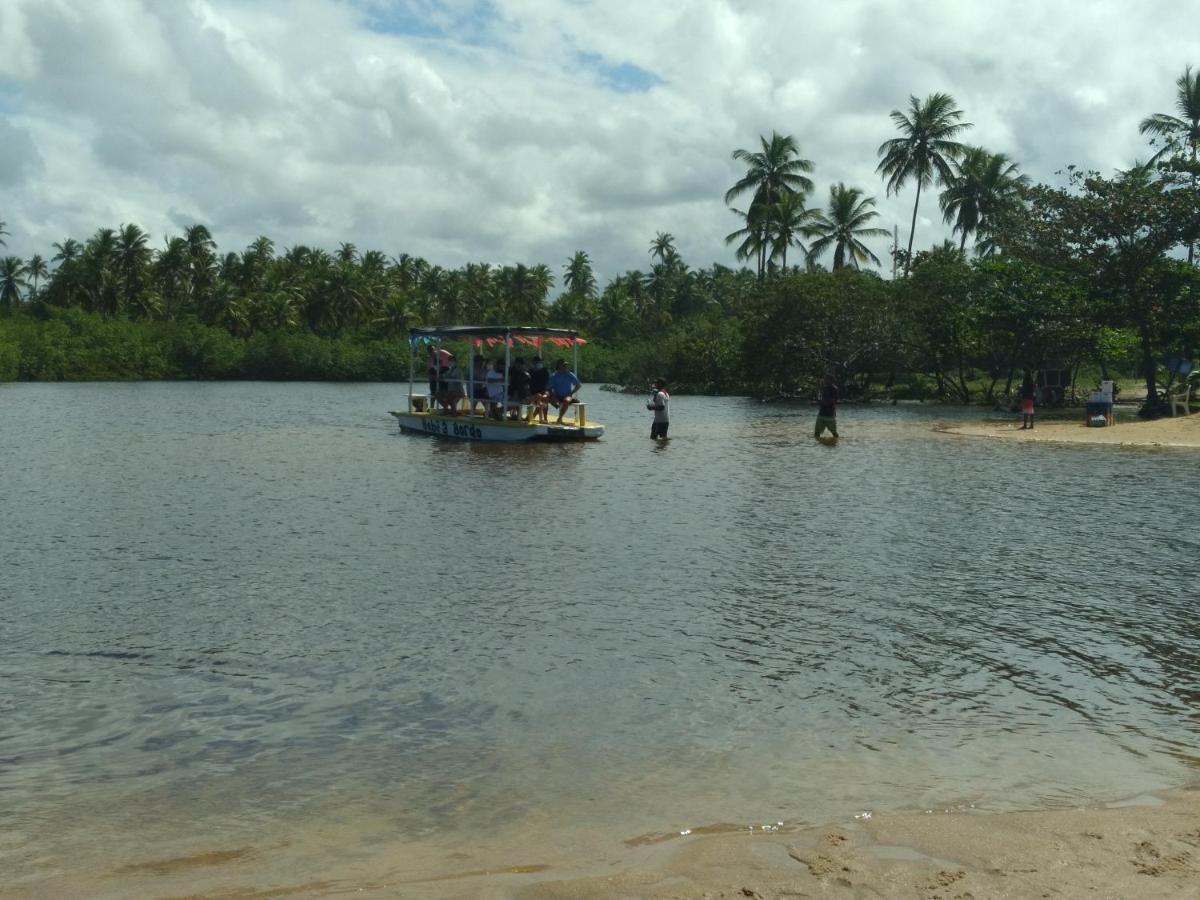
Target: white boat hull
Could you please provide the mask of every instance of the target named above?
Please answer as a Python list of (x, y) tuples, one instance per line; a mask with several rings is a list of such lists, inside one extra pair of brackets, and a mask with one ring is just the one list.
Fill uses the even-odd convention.
[(530, 424), (520, 421), (499, 421), (482, 417), (456, 416), (434, 413), (393, 411), (402, 431), (451, 439), (485, 442), (552, 442), (596, 440), (604, 434), (603, 424), (589, 422), (581, 427), (568, 420), (563, 425), (534, 423)]

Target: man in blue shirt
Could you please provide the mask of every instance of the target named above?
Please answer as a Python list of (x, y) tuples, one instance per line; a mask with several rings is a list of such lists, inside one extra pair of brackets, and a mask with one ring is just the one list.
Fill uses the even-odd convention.
[(555, 371), (550, 377), (550, 403), (558, 407), (558, 413), (557, 424), (562, 424), (564, 415), (571, 403), (576, 400), (576, 395), (581, 387), (581, 383), (577, 376), (568, 369), (566, 361), (561, 359), (557, 362)]

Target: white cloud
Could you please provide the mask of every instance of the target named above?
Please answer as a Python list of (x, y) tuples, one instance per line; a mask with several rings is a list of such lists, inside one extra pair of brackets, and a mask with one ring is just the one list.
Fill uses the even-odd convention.
[[(1034, 179), (1049, 180), (1068, 163), (1107, 169), (1150, 155), (1135, 125), (1147, 113), (1172, 110), (1174, 80), (1187, 63), (1200, 64), (1191, 32), (1200, 1), (1096, 4), (848, 1), (836, 4), (707, 0), (671, 4), (586, 0), (242, 0), (5, 0), (0, 9), (0, 217), (9, 223), (9, 250), (27, 256), (69, 236), (83, 239), (97, 228), (135, 220), (160, 240), (192, 220), (207, 223), (224, 249), (239, 249), (260, 233), (285, 246), (304, 243), (332, 248), (342, 241), (455, 266), (470, 260), (548, 262), (557, 272), (574, 249), (588, 249), (603, 277), (648, 264), (647, 245), (657, 230), (671, 231), (691, 265), (734, 262), (721, 238), (736, 225), (720, 199), (740, 173), (729, 152), (775, 130), (794, 135), (816, 165), (814, 202), (825, 200), (830, 182), (843, 181), (879, 198), (880, 226), (908, 228), (913, 192), (887, 198), (875, 173), (877, 145), (893, 135), (887, 113), (935, 90), (952, 93), (975, 125), (967, 139), (1010, 154)], [(933, 198), (923, 198), (918, 247), (945, 236)]]

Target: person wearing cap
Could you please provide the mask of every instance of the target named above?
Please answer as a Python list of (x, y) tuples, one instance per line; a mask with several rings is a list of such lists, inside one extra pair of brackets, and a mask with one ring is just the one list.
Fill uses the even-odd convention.
[(647, 409), (652, 410), (654, 414), (651, 430), (651, 439), (666, 439), (669, 426), (669, 396), (665, 380), (660, 378), (653, 382), (654, 392), (646, 405)]
[(550, 377), (550, 404), (558, 407), (558, 416), (556, 424), (563, 424), (563, 417), (572, 402), (576, 402), (576, 396), (582, 384), (576, 375), (569, 370), (565, 359), (559, 359), (556, 364), (556, 370)]

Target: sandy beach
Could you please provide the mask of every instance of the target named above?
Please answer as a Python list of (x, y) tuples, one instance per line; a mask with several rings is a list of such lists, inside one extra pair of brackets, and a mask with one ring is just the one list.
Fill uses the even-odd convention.
[(544, 882), (519, 889), (477, 886), (454, 896), (510, 898), (517, 900), (640, 898), (659, 900), (715, 900), (826, 897), (938, 900), (983, 900), (987, 898), (1200, 898), (1200, 787), (1099, 809), (1072, 809), (994, 814), (934, 811), (913, 815), (878, 815), (845, 824), (806, 829), (792, 833), (746, 832), (691, 838), (653, 865), (602, 877)]
[(1048, 418), (1037, 422), (1033, 429), (1022, 431), (1018, 416), (1007, 422), (981, 422), (977, 424), (957, 424), (937, 429), (942, 433), (974, 437), (984, 437), (1027, 442), (1101, 444), (1134, 447), (1163, 447), (1200, 448), (1200, 415), (1144, 421), (1122, 421), (1111, 427), (1089, 427), (1082, 422), (1082, 413), (1078, 419), (1066, 420)]
[(1112, 900), (1200, 898), (1200, 788), (1200, 784), (1103, 806), (1010, 812), (935, 809), (906, 814), (867, 813), (822, 826), (709, 824), (681, 832), (630, 835), (616, 847), (603, 840), (568, 850), (544, 833), (516, 843), (496, 836), (477, 846), (462, 845), (452, 850), (391, 839), (332, 859), (324, 855), (343, 834), (327, 825), (274, 844), (194, 852), (37, 880), (0, 883), (0, 896), (22, 898), (85, 896), (100, 898), (236, 898), (353, 896), (439, 900), (778, 900), (819, 897), (912, 900), (987, 900), (991, 898), (1108, 898)]

